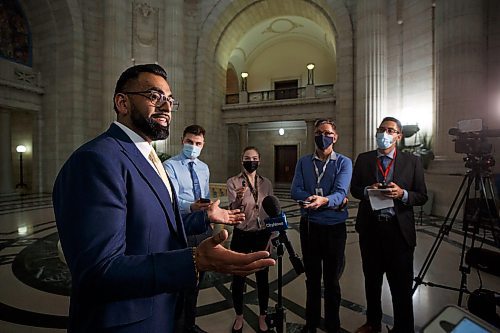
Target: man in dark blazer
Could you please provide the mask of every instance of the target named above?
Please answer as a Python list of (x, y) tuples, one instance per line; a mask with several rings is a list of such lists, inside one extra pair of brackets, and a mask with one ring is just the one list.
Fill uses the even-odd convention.
[(75, 151), (61, 169), (54, 186), (53, 199), (56, 221), (64, 254), (72, 276), (68, 332), (173, 333), (174, 311), (178, 292), (196, 286), (198, 272), (208, 270), (245, 275), (275, 263), (265, 251), (249, 254), (236, 253), (226, 249), (221, 244), (227, 237), (227, 232), (223, 231), (204, 241), (196, 248), (187, 248), (186, 232), (199, 233), (206, 229), (209, 220), (236, 223), (243, 218), (238, 212), (219, 209), (217, 201), (206, 213), (191, 216), (184, 227), (176, 202), (176, 196), (168, 179), (151, 145), (152, 141), (168, 137), (171, 113), (178, 105), (172, 97), (166, 73), (160, 66), (152, 64), (131, 67), (122, 74), (117, 83), (114, 96), (114, 103), (117, 119), (107, 131)]
[[(425, 204), (427, 197), (423, 170), (419, 157), (396, 150), (397, 143), (402, 137), (402, 125), (395, 117), (385, 117), (379, 127), (376, 136), (378, 149), (360, 154), (355, 163), (351, 185), (351, 194), (360, 201), (356, 222), (356, 229), (359, 234), (359, 238), (365, 281), (365, 289), (367, 304), (367, 321), (355, 333), (381, 332), (382, 314), (381, 297), (383, 278), (385, 272), (390, 287), (393, 301), (394, 325), (392, 332), (405, 333), (414, 332), (414, 324), (412, 298), (413, 266), (413, 255), (416, 244), (416, 236), (413, 206)], [(393, 206), (379, 210), (372, 209), (368, 195), (369, 190), (374, 190), (386, 188), (382, 195), (393, 200)]]

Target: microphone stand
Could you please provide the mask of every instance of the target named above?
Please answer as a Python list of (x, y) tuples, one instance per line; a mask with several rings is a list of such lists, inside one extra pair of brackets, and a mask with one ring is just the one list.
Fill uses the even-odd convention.
[(276, 333), (283, 333), (286, 319), (285, 312), (283, 305), (283, 298), (282, 294), (283, 282), (283, 275), (282, 277), (283, 269), (282, 263), (284, 252), (284, 244), (280, 240), (279, 235), (271, 240), (273, 244), (277, 249), (277, 254), (278, 286), (278, 298), (277, 303), (275, 307), (275, 312), (274, 316), (269, 317), (269, 326), (276, 328)]
[(269, 328), (275, 327), (277, 333), (283, 333), (286, 325), (286, 312), (283, 306), (283, 258), (285, 247), (289, 253), (291, 263), (297, 275), (299, 275), (305, 271), (302, 261), (295, 252), (289, 240), (285, 231), (279, 231), (279, 235), (271, 240), (273, 244), (277, 249), (277, 260), (278, 280), (277, 278), (278, 286), (278, 299), (275, 308), (275, 314), (271, 316), (268, 316), (269, 320)]

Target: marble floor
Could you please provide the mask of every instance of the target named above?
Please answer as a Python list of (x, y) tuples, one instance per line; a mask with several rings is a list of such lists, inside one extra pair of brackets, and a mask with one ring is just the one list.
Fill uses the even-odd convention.
[[(0, 196), (0, 333), (52, 333), (63, 332), (66, 325), (69, 301), (68, 294), (70, 279), (66, 266), (60, 259), (57, 247), (57, 233), (49, 194)], [(358, 236), (354, 230), (354, 219), (357, 205), (354, 201), (350, 206), (350, 217), (348, 221), (348, 238), (346, 248), (346, 267), (341, 280), (342, 291), (341, 318), (343, 332), (351, 332), (364, 323), (365, 302)], [(197, 324), (208, 332), (229, 332), (234, 316), (230, 298), (230, 277), (211, 273), (203, 285), (199, 295)], [(423, 280), (454, 287), (459, 286), (461, 277), (459, 270), (461, 247), (463, 239), (458, 221), (454, 224), (450, 235), (444, 238)], [(286, 253), (283, 259), (283, 303), (286, 309), (286, 332), (298, 332), (304, 324), (305, 287), (304, 275), (296, 276)], [(420, 285), (414, 296), (415, 322), (417, 331), (448, 304), (457, 304), (458, 291)], [(437, 236), (442, 219), (423, 215), (417, 226), (418, 244), (415, 253), (415, 274), (417, 275)], [(254, 276), (250, 276), (247, 283), (244, 332), (254, 332), (257, 327), (258, 308), (256, 298)], [(286, 232), (296, 251), (300, 253), (298, 230), (299, 211), (297, 205), (287, 197), (286, 193), (279, 194), (282, 208), (286, 211), (291, 228)], [(482, 284), (483, 288), (496, 291), (500, 291), (500, 278), (484, 272), (473, 271), (467, 275), (467, 290), (476, 290)], [(388, 285), (384, 282), (383, 295), (384, 315), (384, 332), (388, 331), (385, 325), (392, 326), (392, 308)], [(277, 271), (274, 267), (270, 272), (271, 301), (269, 306), (274, 307), (277, 300)], [(487, 239), (483, 247), (491, 249), (491, 240)], [(468, 302), (465, 296), (463, 307)]]

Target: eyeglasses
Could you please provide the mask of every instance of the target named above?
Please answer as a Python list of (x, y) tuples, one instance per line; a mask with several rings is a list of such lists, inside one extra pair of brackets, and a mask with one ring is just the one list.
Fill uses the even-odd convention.
[(336, 134), (335, 132), (327, 131), (322, 131), (324, 132), (319, 131), (315, 131), (315, 134), (316, 136), (321, 135), (325, 136), (332, 137)]
[(174, 98), (170, 96), (166, 96), (166, 95), (158, 91), (149, 89), (151, 90), (136, 92), (122, 92), (123, 94), (132, 95), (139, 95), (148, 98), (154, 106), (160, 108), (166, 103), (169, 105), (170, 111), (174, 112), (178, 111), (179, 107), (179, 102), (174, 99)]
[(399, 134), (400, 132), (397, 130), (393, 128), (390, 128), (380, 127), (376, 129), (377, 133), (382, 133), (386, 132), (391, 135), (395, 134)]

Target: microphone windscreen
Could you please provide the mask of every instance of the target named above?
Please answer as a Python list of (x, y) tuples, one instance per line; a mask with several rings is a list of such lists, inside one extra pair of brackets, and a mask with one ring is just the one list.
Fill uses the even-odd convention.
[(281, 209), (279, 200), (276, 196), (269, 195), (264, 198), (262, 202), (262, 206), (267, 215), (272, 218), (272, 217), (276, 217), (280, 215)]

